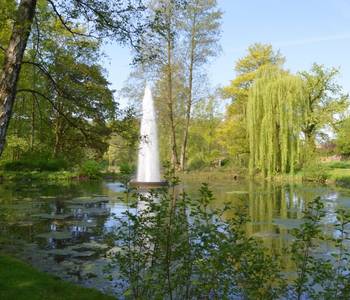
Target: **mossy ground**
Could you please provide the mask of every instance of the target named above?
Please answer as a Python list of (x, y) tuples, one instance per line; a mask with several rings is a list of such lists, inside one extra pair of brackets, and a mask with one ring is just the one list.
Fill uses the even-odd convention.
[(72, 299), (77, 300), (79, 299), (84, 300), (110, 300), (115, 298), (103, 294), (95, 290), (81, 287), (61, 280), (45, 273), (40, 272), (23, 262), (11, 257), (0, 254), (0, 300), (68, 300)]

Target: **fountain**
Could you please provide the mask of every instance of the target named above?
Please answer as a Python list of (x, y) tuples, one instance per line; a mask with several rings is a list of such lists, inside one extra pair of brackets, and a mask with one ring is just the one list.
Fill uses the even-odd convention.
[(160, 171), (158, 140), (156, 118), (152, 94), (150, 87), (146, 84), (142, 105), (142, 116), (140, 130), (140, 136), (141, 136), (139, 148), (137, 174), (136, 179), (130, 181), (129, 185), (137, 187), (158, 187), (166, 185), (167, 183), (161, 180)]

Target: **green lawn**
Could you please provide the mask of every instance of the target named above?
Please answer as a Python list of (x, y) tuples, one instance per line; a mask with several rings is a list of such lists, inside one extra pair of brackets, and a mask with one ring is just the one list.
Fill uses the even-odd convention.
[(82, 299), (87, 300), (94, 299), (109, 300), (116, 299), (102, 294), (96, 290), (84, 288), (61, 280), (45, 273), (40, 272), (28, 265), (16, 259), (6, 256), (0, 255), (0, 299), (3, 300), (57, 300)]
[(330, 177), (332, 179), (337, 179), (341, 177), (350, 177), (350, 169), (333, 169), (329, 171)]
[(341, 161), (337, 162), (327, 163), (324, 165), (328, 168), (327, 172), (329, 176), (329, 179), (334, 182), (338, 185), (343, 187), (350, 188), (350, 161)]

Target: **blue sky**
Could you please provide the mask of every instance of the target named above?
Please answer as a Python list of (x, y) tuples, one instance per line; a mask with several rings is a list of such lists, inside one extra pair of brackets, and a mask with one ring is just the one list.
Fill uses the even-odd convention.
[[(227, 85), (235, 76), (233, 68), (236, 60), (245, 55), (247, 47), (254, 42), (271, 43), (275, 49), (279, 49), (286, 58), (285, 67), (294, 72), (309, 69), (314, 61), (329, 67), (340, 67), (341, 74), (338, 81), (344, 88), (345, 92), (350, 92), (350, 0), (218, 0), (219, 6), (224, 13), (222, 21), (222, 34), (221, 41), (222, 53), (207, 66), (210, 80), (213, 87)], [(120, 89), (127, 78), (130, 70), (131, 55), (129, 49), (113, 44), (109, 44), (103, 48), (109, 58), (104, 60), (104, 66), (108, 72), (109, 79), (114, 89)]]

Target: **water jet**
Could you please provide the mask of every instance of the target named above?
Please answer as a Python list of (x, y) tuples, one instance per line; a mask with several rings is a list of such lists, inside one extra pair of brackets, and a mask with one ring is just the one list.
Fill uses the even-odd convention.
[(167, 185), (167, 181), (161, 180), (160, 169), (157, 124), (156, 115), (151, 89), (147, 83), (146, 85), (142, 105), (142, 115), (140, 129), (140, 140), (138, 156), (137, 177), (129, 182), (129, 186), (140, 188), (155, 188)]

